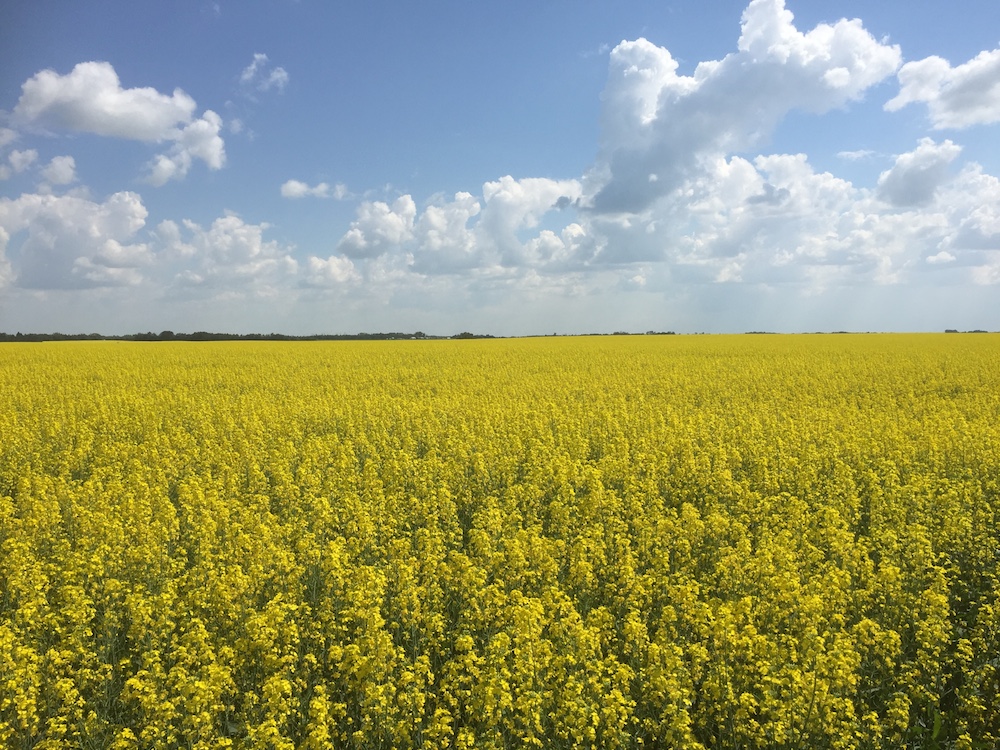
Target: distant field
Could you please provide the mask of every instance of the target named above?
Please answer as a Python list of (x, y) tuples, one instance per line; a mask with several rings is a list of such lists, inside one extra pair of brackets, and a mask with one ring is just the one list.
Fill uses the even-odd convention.
[(0, 747), (9, 748), (516, 748), (801, 748), (996, 747), (1000, 738), (1000, 335), (651, 336), (470, 341), (0, 344)]

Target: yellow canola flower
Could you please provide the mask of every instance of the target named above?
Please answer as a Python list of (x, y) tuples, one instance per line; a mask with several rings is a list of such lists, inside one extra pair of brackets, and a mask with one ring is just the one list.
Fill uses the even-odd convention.
[(797, 747), (835, 748), (990, 747), (999, 744), (1000, 498), (1000, 348), (995, 334), (854, 336), (628, 336), (480, 341), (0, 344), (0, 747), (220, 748)]

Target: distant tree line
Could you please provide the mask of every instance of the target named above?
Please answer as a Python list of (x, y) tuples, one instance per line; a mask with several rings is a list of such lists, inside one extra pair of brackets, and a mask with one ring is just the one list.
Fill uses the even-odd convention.
[[(177, 333), (165, 329), (159, 333), (149, 332), (120, 335), (105, 335), (97, 333), (82, 334), (46, 333), (0, 333), (0, 343), (13, 342), (78, 341), (142, 341), (147, 342), (170, 341), (335, 341), (358, 340), (426, 340), (489, 339), (498, 338), (490, 334), (478, 334), (466, 331), (449, 336), (432, 335), (419, 331), (411, 333), (401, 332), (362, 332), (350, 334), (317, 334), (300, 336), (276, 333), (262, 334), (258, 333), (240, 334), (198, 331), (190, 333)], [(582, 334), (588, 336), (676, 335), (676, 331), (664, 331), (650, 330), (641, 335), (625, 331), (616, 331), (612, 334), (596, 333)], [(771, 334), (775, 332), (754, 330), (745, 332), (752, 335)], [(963, 332), (966, 333), (989, 333), (981, 328)], [(548, 336), (572, 336), (573, 334), (552, 333)], [(944, 333), (963, 333), (955, 329), (946, 329)], [(844, 334), (849, 331), (814, 332)]]
[(275, 333), (263, 334), (256, 333), (246, 334), (239, 334), (198, 331), (191, 333), (177, 333), (167, 330), (158, 333), (150, 332), (111, 336), (96, 333), (84, 334), (42, 333), (0, 333), (0, 342), (82, 341), (103, 340), (133, 341), (295, 341), (346, 340), (369, 340), (464, 339), (495, 338), (490, 335), (463, 332), (450, 337), (429, 335), (419, 331), (413, 333), (393, 332), (342, 334), (322, 334), (299, 336)]

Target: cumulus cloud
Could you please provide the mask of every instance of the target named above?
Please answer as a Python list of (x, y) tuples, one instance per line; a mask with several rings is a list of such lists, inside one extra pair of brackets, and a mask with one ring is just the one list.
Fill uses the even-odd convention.
[(306, 197), (331, 198), (338, 200), (343, 200), (349, 197), (350, 193), (345, 185), (339, 183), (331, 187), (327, 182), (321, 182), (314, 186), (298, 180), (290, 179), (281, 185), (280, 191), (282, 196), (286, 198), (295, 199)]
[(8, 160), (14, 172), (19, 173), (24, 171), (37, 160), (38, 152), (32, 148), (25, 150), (13, 150), (8, 156)]
[(68, 75), (61, 75), (52, 70), (43, 70), (23, 83), (21, 96), (13, 112), (15, 121), (26, 124), (135, 140), (154, 142), (162, 141), (177, 125), (191, 121), (196, 107), (195, 101), (179, 88), (169, 96), (150, 88), (122, 88), (119, 78), (112, 65), (106, 62), (85, 62), (76, 65)]
[(520, 230), (531, 229), (537, 226), (542, 216), (553, 209), (573, 204), (580, 198), (582, 191), (580, 183), (575, 180), (554, 180), (546, 178), (527, 178), (518, 180), (506, 175), (499, 180), (485, 183), (483, 187), (485, 206), (482, 216), (477, 225), (477, 236), (487, 249), (494, 251), (502, 265), (519, 265), (530, 259), (519, 236)]
[(65, 289), (136, 284), (142, 279), (140, 268), (148, 264), (152, 257), (147, 245), (135, 241), (136, 235), (145, 224), (147, 212), (139, 196), (130, 192), (119, 192), (100, 203), (74, 196), (26, 194), (16, 199), (0, 199), (0, 226), (9, 249), (11, 238), (24, 235), (14, 255), (7, 253), (12, 283), (29, 289)]
[(225, 162), (224, 141), (219, 134), (222, 126), (221, 118), (209, 109), (202, 117), (185, 126), (176, 136), (174, 146), (167, 153), (158, 155), (147, 166), (147, 181), (155, 186), (161, 186), (170, 180), (183, 178), (189, 170), (195, 158), (202, 159), (211, 170), (221, 169)]
[(45, 180), (54, 185), (67, 185), (77, 180), (75, 169), (75, 160), (72, 156), (65, 155), (54, 157), (42, 170), (41, 174)]
[(0, 179), (9, 179), (12, 175), (21, 173), (28, 169), (38, 159), (38, 152), (33, 149), (27, 149), (25, 150), (12, 150), (7, 157), (8, 164), (0, 164)]
[[(75, 195), (25, 194), (16, 199), (0, 198), (0, 282), (24, 289), (51, 290), (146, 285), (151, 292), (157, 289), (190, 298), (222, 295), (237, 298), (268, 296), (293, 287), (299, 275), (299, 265), (293, 256), (293, 248), (266, 237), (270, 225), (249, 223), (231, 212), (205, 226), (190, 220), (163, 220), (150, 232), (146, 227), (147, 211), (138, 193), (119, 192), (100, 202)], [(325, 270), (312, 265), (310, 276), (348, 274), (351, 265), (329, 262)]]
[(291, 253), (291, 249), (274, 240), (266, 240), (263, 235), (270, 227), (268, 223), (250, 224), (236, 214), (231, 213), (216, 219), (206, 228), (191, 220), (162, 222), (156, 229), (156, 235), (164, 244), (164, 252), (180, 261), (173, 279), (181, 287), (198, 287), (228, 290), (240, 296), (248, 294), (267, 295), (293, 278), (298, 270), (298, 264)]
[[(645, 231), (644, 240), (665, 248), (665, 255), (649, 259), (673, 261), (681, 276), (691, 280), (737, 281), (742, 278), (740, 270), (748, 258), (770, 251), (769, 243), (777, 229), (792, 234), (794, 226), (810, 216), (801, 212), (797, 204), (805, 199), (803, 185), (808, 184), (809, 169), (803, 157), (757, 159), (754, 163), (740, 157), (718, 159), (702, 177), (691, 183), (686, 199), (677, 198), (662, 207), (663, 217), (672, 217), (679, 223), (659, 218), (646, 222), (638, 221), (619, 231), (610, 249), (627, 244), (628, 234)], [(825, 186), (826, 200), (840, 204), (831, 186)], [(609, 257), (601, 260), (621, 261), (621, 253), (612, 251)], [(820, 185), (808, 185), (813, 193), (824, 192)]]
[(559, 270), (578, 269), (591, 253), (592, 239), (581, 224), (574, 222), (569, 224), (558, 233), (551, 230), (543, 230), (535, 237), (524, 243), (523, 254), (527, 265), (531, 267), (546, 267)]
[(193, 245), (186, 241), (181, 225), (176, 221), (168, 219), (160, 222), (152, 233), (159, 245), (165, 250), (165, 255), (177, 258), (189, 258), (195, 255), (197, 250)]
[(932, 200), (937, 189), (947, 179), (949, 166), (962, 150), (948, 139), (939, 145), (929, 138), (924, 138), (920, 142), (916, 150), (899, 155), (893, 167), (880, 175), (878, 182), (878, 196), (894, 206), (915, 206), (926, 205)]
[[(719, 61), (699, 63), (690, 75), (682, 75), (670, 52), (643, 39), (619, 44), (611, 54), (609, 78), (604, 94), (601, 149), (576, 203), (583, 208), (578, 222), (559, 232), (546, 230), (499, 256), (522, 268), (562, 265), (591, 273), (620, 268), (619, 284), (649, 291), (669, 285), (775, 286), (812, 294), (859, 284), (898, 285), (934, 274), (958, 282), (954, 269), (964, 269), (978, 284), (994, 283), (1000, 251), (1000, 194), (993, 178), (974, 165), (953, 169), (962, 148), (949, 140), (924, 139), (881, 174), (874, 189), (861, 188), (830, 173), (815, 171), (805, 154), (752, 155), (778, 121), (794, 108), (818, 114), (849, 103), (899, 68), (900, 49), (875, 40), (858, 21), (841, 21), (801, 33), (781, 0), (753, 0), (744, 14), (738, 51)], [(475, 228), (477, 246), (502, 245), (513, 233), (501, 222), (488, 222), (489, 200)], [(869, 151), (845, 151), (839, 158), (856, 161), (876, 155)], [(638, 274), (641, 287), (629, 281)]]
[(421, 215), (415, 230), (416, 245), (415, 254), (415, 267), (419, 270), (429, 272), (442, 272), (472, 268), (481, 262), (474, 233), (469, 226), (470, 220), (481, 212), (481, 203), (469, 193), (463, 191), (455, 194), (454, 199), (427, 206)]
[(533, 236), (542, 218), (548, 213), (573, 204), (579, 199), (582, 190), (579, 181), (542, 178), (515, 179), (505, 176), (483, 184), (481, 200), (467, 192), (458, 192), (452, 200), (436, 200), (419, 212), (410, 194), (402, 196), (391, 205), (378, 201), (363, 202), (357, 210), (357, 216), (336, 247), (339, 252), (352, 259), (376, 258), (389, 254), (406, 257), (408, 265), (418, 272), (431, 274), (450, 273), (494, 266), (518, 267), (566, 259), (567, 248), (575, 248), (580, 244), (571, 238), (559, 252), (552, 249), (559, 237), (547, 229), (543, 239)]
[(148, 167), (147, 179), (155, 186), (185, 176), (194, 159), (201, 159), (211, 169), (220, 169), (225, 163), (224, 141), (219, 134), (223, 122), (215, 112), (207, 109), (200, 118), (195, 117), (196, 102), (178, 87), (170, 96), (150, 88), (123, 88), (116, 72), (108, 62), (85, 62), (76, 65), (70, 73), (63, 75), (51, 70), (43, 70), (24, 82), (19, 100), (12, 113), (13, 120), (21, 126), (31, 128), (93, 133), (98, 135), (154, 143), (172, 143), (169, 151), (154, 158)]
[(983, 261), (984, 253), (992, 253), (1000, 263), (1000, 246), (1000, 178), (984, 173), (980, 165), (969, 164), (950, 182), (945, 184), (939, 191), (937, 198), (939, 202), (950, 207), (949, 215), (954, 229), (941, 247), (956, 254)]
[(1000, 122), (1000, 49), (982, 52), (970, 61), (953, 68), (947, 60), (937, 56), (906, 63), (898, 72), (900, 93), (884, 105), (887, 111), (896, 111), (911, 103), (923, 103), (927, 105), (932, 125), (936, 129), (969, 127), (973, 125)]
[(268, 55), (261, 53), (255, 53), (252, 61), (241, 73), (240, 82), (244, 87), (261, 92), (275, 90), (282, 93), (289, 80), (289, 76), (285, 69), (279, 66), (270, 66)]
[(414, 220), (416, 216), (416, 205), (410, 195), (403, 195), (395, 200), (391, 206), (383, 201), (367, 201), (362, 203), (357, 210), (357, 217), (351, 224), (348, 230), (338, 243), (338, 251), (351, 258), (375, 257), (394, 248), (398, 248), (411, 239), (413, 235)]
[(604, 92), (603, 137), (598, 162), (588, 176), (587, 202), (596, 212), (638, 212), (706, 169), (720, 156), (758, 146), (785, 114), (794, 109), (820, 114), (860, 98), (866, 90), (895, 72), (900, 62), (900, 49), (876, 41), (858, 20), (842, 20), (833, 25), (821, 24), (805, 34), (797, 29), (782, 0), (753, 0), (744, 12), (738, 50), (719, 61), (700, 62), (690, 76), (678, 74), (679, 65), (669, 51), (643, 39), (622, 42), (611, 52), (609, 78)]
[[(815, 171), (805, 155), (774, 154), (747, 160), (737, 156), (721, 158), (683, 192), (663, 199), (644, 215), (619, 218), (585, 215), (585, 235), (597, 237), (598, 251), (588, 264), (593, 270), (607, 264), (627, 268), (652, 261), (667, 274), (671, 285), (741, 284), (797, 291), (801, 294), (821, 294), (833, 288), (872, 285), (897, 285), (960, 269), (979, 284), (995, 283), (993, 270), (1000, 259), (1000, 182), (973, 164), (953, 174), (947, 168), (959, 150), (948, 142), (937, 144), (928, 140), (901, 158), (876, 190), (863, 189), (829, 173)], [(959, 282), (962, 277), (949, 276), (942, 281)]]
[(361, 277), (356, 270), (353, 262), (348, 257), (331, 255), (326, 260), (316, 256), (310, 256), (308, 260), (306, 281), (308, 285), (325, 287), (357, 282)]

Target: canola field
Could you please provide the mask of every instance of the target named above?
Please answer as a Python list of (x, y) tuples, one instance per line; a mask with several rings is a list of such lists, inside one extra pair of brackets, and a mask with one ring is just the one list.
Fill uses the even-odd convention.
[(33, 748), (995, 748), (1000, 742), (1000, 339), (994, 334), (788, 336), (631, 336), (476, 341), (163, 343), (86, 342), (0, 345), (0, 748)]

